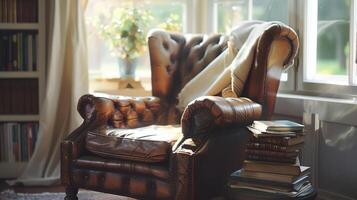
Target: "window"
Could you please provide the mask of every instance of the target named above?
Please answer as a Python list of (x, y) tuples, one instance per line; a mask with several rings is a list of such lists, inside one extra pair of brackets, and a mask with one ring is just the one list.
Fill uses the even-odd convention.
[[(290, 70), (282, 75), (282, 88), (289, 91), (300, 92), (311, 92), (325, 94), (357, 94), (357, 86), (356, 49), (356, 38), (357, 0), (190, 0), (174, 0), (170, 1), (160, 0), (89, 0), (86, 15), (88, 28), (90, 75), (91, 80), (96, 79), (118, 78), (119, 74), (118, 59), (113, 53), (108, 44), (98, 32), (92, 22), (95, 18), (100, 19), (103, 25), (109, 20), (105, 17), (117, 9), (123, 7), (133, 7), (142, 9), (150, 13), (151, 19), (147, 24), (150, 29), (157, 27), (173, 28), (182, 32), (205, 33), (219, 32), (227, 33), (240, 22), (247, 20), (281, 21), (295, 29), (300, 37), (300, 53), (296, 63), (299, 67)], [(150, 68), (148, 52), (146, 51), (140, 58), (136, 76), (150, 78)]]
[[(145, 37), (150, 28), (162, 28), (180, 32), (182, 31), (186, 31), (186, 1), (180, 0), (167, 1), (161, 0), (89, 0), (85, 13), (85, 17), (87, 26), (88, 50), (89, 66), (90, 89), (93, 90), (94, 84), (99, 84), (103, 80), (107, 80), (115, 78), (119, 78), (120, 74), (119, 69), (119, 64), (120, 60), (112, 40), (104, 37), (108, 32), (104, 33), (103, 29), (113, 29), (111, 33), (115, 33), (115, 25), (111, 24), (112, 21), (116, 20), (117, 15), (129, 9), (137, 9), (140, 15), (145, 14), (144, 25), (143, 29)], [(150, 70), (149, 55), (145, 43), (142, 54), (139, 58), (135, 76), (150, 80), (151, 75)], [(115, 38), (115, 34), (110, 36), (110, 38)], [(143, 42), (146, 42), (146, 37)], [(117, 41), (119, 44), (121, 41)]]
[(323, 0), (313, 1), (305, 0), (300, 2), (304, 18), (299, 26), (301, 30), (302, 35), (301, 39), (302, 49), (300, 56), (300, 68), (302, 68), (298, 74), (297, 91), (308, 92), (313, 92), (320, 95), (337, 96), (347, 96), (355, 95), (357, 91), (356, 87), (356, 45), (356, 0)]
[[(227, 33), (235, 26), (239, 23), (246, 20), (252, 20), (275, 21), (280, 21), (291, 26), (295, 26), (295, 23), (291, 16), (289, 16), (289, 5), (294, 2), (290, 0), (228, 0), (213, 0), (214, 26), (214, 32), (220, 32)], [(281, 81), (286, 82), (288, 79), (288, 73), (284, 72), (281, 77)]]
[(352, 76), (350, 81), (348, 74), (353, 71), (354, 65), (352, 53), (353, 49), (353, 45), (351, 45), (352, 38), (354, 34), (350, 32), (354, 29), (351, 19), (351, 15), (353, 11), (352, 6), (352, 0), (344, 0), (340, 1), (332, 0), (320, 0), (316, 1), (306, 1), (307, 20), (305, 24), (305, 32), (306, 38), (305, 43), (306, 47), (304, 65), (304, 82), (312, 82), (343, 85), (352, 85), (354, 81)]
[(253, 20), (276, 21), (281, 21), (289, 25), (289, 18), (288, 7), (289, 1), (285, 0), (232, 0), (228, 1), (222, 0), (215, 0), (213, 5), (215, 20), (214, 30), (218, 32), (228, 32), (236, 25), (240, 22), (246, 20)]

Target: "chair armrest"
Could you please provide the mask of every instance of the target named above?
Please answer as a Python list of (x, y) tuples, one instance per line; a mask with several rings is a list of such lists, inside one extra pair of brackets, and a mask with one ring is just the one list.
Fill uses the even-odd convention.
[(212, 96), (203, 96), (193, 101), (188, 105), (184, 111), (181, 121), (182, 131), (185, 137), (190, 137), (204, 133), (209, 133), (216, 128), (222, 127), (235, 126), (244, 126), (249, 124), (261, 117), (262, 108), (260, 104), (258, 104), (247, 98), (227, 98)]
[(159, 98), (155, 97), (135, 97), (113, 96), (102, 96), (84, 95), (79, 100), (77, 109), (80, 114), (85, 121), (98, 126), (105, 125), (103, 126), (109, 125), (118, 128), (134, 128), (154, 124), (160, 116), (160, 112), (165, 109), (162, 109), (163, 105)]
[(84, 154), (85, 150), (85, 140), (86, 132), (92, 127), (87, 124), (88, 123), (84, 123), (64, 139), (61, 143), (61, 179), (62, 183), (67, 184), (69, 184), (71, 179), (70, 172), (73, 160), (78, 158), (79, 157)]
[(250, 134), (246, 127), (231, 127), (229, 128), (214, 130), (217, 131), (225, 132), (225, 134), (217, 134), (201, 135), (191, 138), (184, 138), (180, 143), (173, 151), (171, 159), (172, 165), (171, 171), (177, 178), (176, 186), (178, 198), (175, 199), (209, 199), (220, 194), (223, 190), (229, 176), (233, 171), (240, 169), (245, 158), (245, 150)]

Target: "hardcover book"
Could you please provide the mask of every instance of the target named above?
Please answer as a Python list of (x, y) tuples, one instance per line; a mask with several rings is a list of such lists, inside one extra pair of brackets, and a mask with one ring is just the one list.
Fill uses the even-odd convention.
[(302, 131), (304, 127), (304, 125), (298, 124), (298, 123), (287, 120), (275, 120), (273, 121), (254, 121), (252, 125), (253, 128), (263, 131)]

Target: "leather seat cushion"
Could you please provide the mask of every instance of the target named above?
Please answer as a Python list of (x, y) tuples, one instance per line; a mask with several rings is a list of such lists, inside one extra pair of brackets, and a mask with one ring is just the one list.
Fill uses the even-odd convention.
[(106, 158), (112, 158), (152, 163), (165, 161), (169, 156), (173, 145), (182, 135), (180, 126), (163, 126), (153, 125), (151, 126), (132, 129), (109, 129), (104, 132), (99, 132), (91, 131), (87, 133), (86, 142), (86, 147), (88, 151)]

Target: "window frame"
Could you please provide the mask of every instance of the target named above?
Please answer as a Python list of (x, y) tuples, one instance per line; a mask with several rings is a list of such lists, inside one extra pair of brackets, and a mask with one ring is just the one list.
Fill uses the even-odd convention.
[[(357, 60), (356, 56), (357, 38), (357, 0), (351, 0), (350, 21), (350, 53), (351, 57), (349, 60), (347, 74), (349, 80), (347, 85), (341, 85), (304, 81), (305, 65), (304, 54), (306, 53), (307, 39), (307, 30), (305, 26), (308, 19), (307, 14), (307, 4), (312, 1), (308, 0), (288, 0), (289, 18), (289, 25), (295, 29), (300, 39), (300, 48), (298, 57), (296, 58), (294, 66), (287, 71), (288, 77), (288, 81), (281, 81), (280, 85), (279, 92), (330, 97), (336, 97), (349, 98), (357, 96)], [(183, 19), (183, 33), (211, 33), (215, 32), (215, 21), (216, 16), (214, 10), (214, 4), (217, 2), (235, 2), (232, 0), (176, 0), (177, 2), (181, 2), (184, 8)], [(168, 2), (165, 0), (151, 0), (157, 2)], [(254, 0), (249, 0), (252, 5)], [(298, 14), (300, 13), (305, 13), (302, 15)]]
[(297, 21), (297, 29), (299, 33), (300, 41), (300, 47), (298, 60), (299, 60), (297, 68), (295, 88), (295, 93), (302, 94), (306, 94), (310, 95), (327, 97), (344, 98), (348, 98), (355, 97), (357, 93), (356, 76), (356, 69), (357, 67), (355, 62), (356, 58), (356, 46), (352, 44), (356, 44), (356, 31), (357, 23), (356, 25), (357, 15), (357, 0), (351, 0), (350, 19), (350, 57), (347, 71), (348, 85), (342, 85), (309, 81), (306, 81), (304, 76), (306, 72), (305, 69), (306, 60), (305, 59), (306, 47), (308, 43), (306, 25), (308, 22), (308, 14), (309, 16), (307, 4), (313, 2), (308, 0), (304, 0), (302, 1), (298, 1), (297, 8), (297, 12), (304, 13), (303, 18)]

